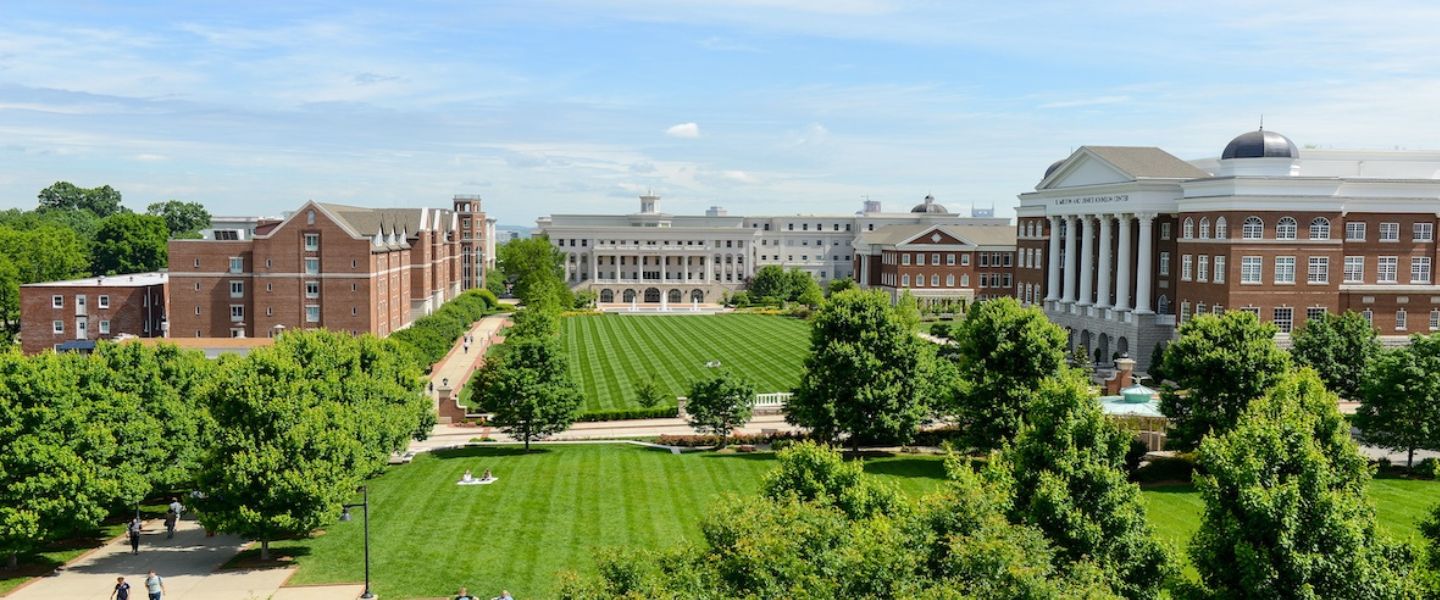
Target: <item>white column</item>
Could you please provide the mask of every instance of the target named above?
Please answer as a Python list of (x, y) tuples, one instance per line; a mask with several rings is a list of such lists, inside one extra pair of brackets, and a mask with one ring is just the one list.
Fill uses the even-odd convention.
[(1152, 246), (1152, 227), (1155, 214), (1139, 214), (1138, 253), (1136, 269), (1137, 275), (1137, 284), (1135, 314), (1153, 314), (1151, 299), (1151, 280), (1153, 267)]
[(1061, 266), (1060, 268), (1061, 242), (1059, 231), (1060, 218), (1056, 216), (1050, 216), (1049, 223), (1048, 272), (1045, 300), (1050, 301), (1058, 300), (1061, 294), (1060, 285)]
[(1074, 303), (1076, 299), (1076, 273), (1077, 269), (1076, 258), (1079, 252), (1077, 247), (1078, 235), (1076, 230), (1079, 226), (1077, 217), (1071, 216), (1066, 217), (1065, 238), (1064, 284), (1062, 301), (1068, 303)]
[(593, 282), (598, 281), (598, 259), (597, 254), (593, 245), (593, 239), (590, 254), (590, 280)]
[(1131, 215), (1124, 214), (1117, 215), (1119, 223), (1119, 233), (1116, 275), (1116, 293), (1115, 308), (1121, 312), (1130, 310), (1130, 303), (1131, 273), (1133, 268), (1131, 246)]
[(713, 253), (707, 252), (703, 260), (705, 268), (705, 280), (707, 284), (714, 284), (713, 267), (714, 257)]
[(863, 255), (860, 255), (860, 264), (859, 283), (861, 287), (869, 287), (869, 276), (870, 256), (867, 254)]
[(1099, 262), (1097, 278), (1097, 297), (1096, 306), (1100, 308), (1106, 308), (1111, 306), (1111, 263), (1112, 240), (1111, 233), (1112, 224), (1111, 215), (1101, 214), (1099, 223), (1100, 227), (1099, 238)]
[[(662, 285), (668, 285), (667, 272), (668, 255), (662, 254), (659, 256), (660, 264), (660, 277)], [(662, 294), (664, 293), (662, 289)]]
[(1089, 215), (1080, 216), (1082, 225), (1081, 230), (1081, 242), (1079, 275), (1080, 276), (1078, 306), (1089, 306), (1094, 303), (1092, 298), (1093, 284), (1094, 219)]

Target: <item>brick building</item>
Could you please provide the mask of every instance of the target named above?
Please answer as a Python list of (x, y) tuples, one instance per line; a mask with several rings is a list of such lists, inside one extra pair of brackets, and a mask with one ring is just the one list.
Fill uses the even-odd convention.
[(1440, 215), (1440, 152), (1301, 150), (1291, 140), (1273, 131), (1257, 130), (1234, 138), (1217, 158), (1184, 162), (1158, 148), (1083, 147), (1049, 167), (1034, 191), (1021, 194), (1017, 222), (1020, 257), (1017, 296), (1024, 302), (1044, 305), (1047, 316), (1071, 332), (1071, 344), (1095, 353), (1100, 364), (1120, 353), (1131, 354), (1145, 370), (1154, 347), (1175, 337), (1178, 326), (1194, 316), (1243, 309), (1276, 326), (1283, 345), (1292, 330), (1317, 315), (1353, 309), (1370, 319), (1385, 342), (1401, 343), (1408, 334), (1440, 330), (1440, 286), (1435, 285), (1433, 268), (1438, 257), (1434, 234)]
[(1006, 224), (895, 225), (882, 227), (862, 234), (854, 241), (856, 269), (862, 286), (886, 291), (895, 300), (907, 289), (922, 305), (931, 303), (959, 301), (965, 304), (1015, 294), (1016, 230)]
[(23, 351), (28, 354), (50, 349), (90, 350), (96, 340), (114, 339), (119, 336), (160, 337), (164, 335), (166, 307), (166, 273), (140, 273), (54, 282), (20, 285), (20, 334)]
[(487, 217), (483, 211), (481, 196), (471, 195), (454, 195), (453, 200), (453, 207), (459, 218), (459, 236), (461, 260), (461, 272), (460, 281), (464, 289), (481, 288), (485, 286), (485, 277), (488, 271), (496, 266), (496, 258), (495, 219)]
[(373, 209), (309, 201), (285, 219), (260, 222), (248, 239), (171, 240), (170, 245), (170, 337), (266, 337), (290, 329), (320, 328), (384, 336), (435, 310), (463, 290), (459, 213), (445, 209), (423, 208)]

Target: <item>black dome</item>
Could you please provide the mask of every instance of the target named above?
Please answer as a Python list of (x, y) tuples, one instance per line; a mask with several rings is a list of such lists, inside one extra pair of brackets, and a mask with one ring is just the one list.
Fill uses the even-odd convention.
[(1048, 166), (1044, 173), (1042, 179), (1047, 178), (1059, 168), (1067, 159), (1061, 159), (1054, 162)]
[(943, 206), (935, 203), (932, 195), (926, 195), (924, 202), (913, 207), (910, 212), (915, 213), (946, 214), (950, 214)]
[(1222, 153), (1221, 159), (1248, 158), (1298, 158), (1298, 148), (1289, 138), (1276, 132), (1260, 129), (1242, 134), (1231, 140)]

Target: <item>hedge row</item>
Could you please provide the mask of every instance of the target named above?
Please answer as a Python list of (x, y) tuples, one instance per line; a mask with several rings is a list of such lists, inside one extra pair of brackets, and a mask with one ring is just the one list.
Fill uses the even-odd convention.
[(457, 339), (467, 331), (474, 322), (500, 308), (499, 300), (489, 291), (484, 289), (473, 289), (465, 292), (443, 305), (435, 312), (414, 321), (410, 327), (393, 333), (389, 338), (410, 349), (426, 372), (447, 353)]
[(678, 416), (678, 409), (675, 405), (666, 407), (619, 409), (589, 411), (581, 413), (577, 419), (578, 422), (593, 422), (647, 419), (664, 418), (673, 418)]
[[(799, 432), (788, 431), (784, 432), (752, 434), (738, 434), (732, 435), (728, 438), (729, 444), (746, 445), (754, 445), (773, 444), (777, 442), (786, 442), (807, 439), (806, 435)], [(662, 445), (677, 447), (699, 447), (716, 446), (720, 444), (722, 438), (718, 435), (706, 434), (698, 435), (662, 435), (657, 438), (656, 443)]]

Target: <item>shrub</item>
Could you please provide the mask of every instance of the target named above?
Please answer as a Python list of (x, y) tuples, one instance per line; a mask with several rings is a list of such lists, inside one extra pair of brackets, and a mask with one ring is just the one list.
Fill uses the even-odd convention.
[(1433, 457), (1429, 457), (1420, 461), (1414, 468), (1413, 473), (1416, 476), (1428, 479), (1436, 479), (1440, 472), (1440, 461)]
[(620, 409), (598, 410), (582, 412), (576, 422), (592, 422), (668, 418), (678, 417), (678, 406), (661, 406), (652, 408), (640, 408)]
[(943, 338), (950, 338), (950, 327), (948, 323), (935, 323), (930, 326), (929, 331), (931, 335)]
[(1135, 470), (1131, 475), (1132, 480), (1141, 483), (1154, 483), (1187, 482), (1191, 481), (1195, 467), (1192, 455), (1183, 454), (1170, 457), (1166, 457), (1155, 459), (1148, 464)]
[(1126, 473), (1134, 475), (1148, 451), (1148, 447), (1143, 441), (1138, 438), (1132, 438), (1124, 460), (1124, 466)]
[(478, 289), (467, 291), (441, 306), (436, 312), (415, 320), (410, 327), (393, 333), (389, 337), (411, 352), (422, 368), (428, 371), (432, 365), (445, 356), (457, 338), (464, 334), (474, 322), (495, 311), (500, 303), (489, 290)]
[[(745, 434), (731, 435), (728, 439), (729, 443), (740, 445), (753, 445), (772, 444), (785, 440), (787, 445), (796, 441), (808, 438), (803, 434), (798, 432), (777, 432), (775, 433)], [(696, 447), (719, 446), (722, 440), (718, 435), (663, 435), (659, 436), (656, 443), (662, 445), (680, 447)]]

